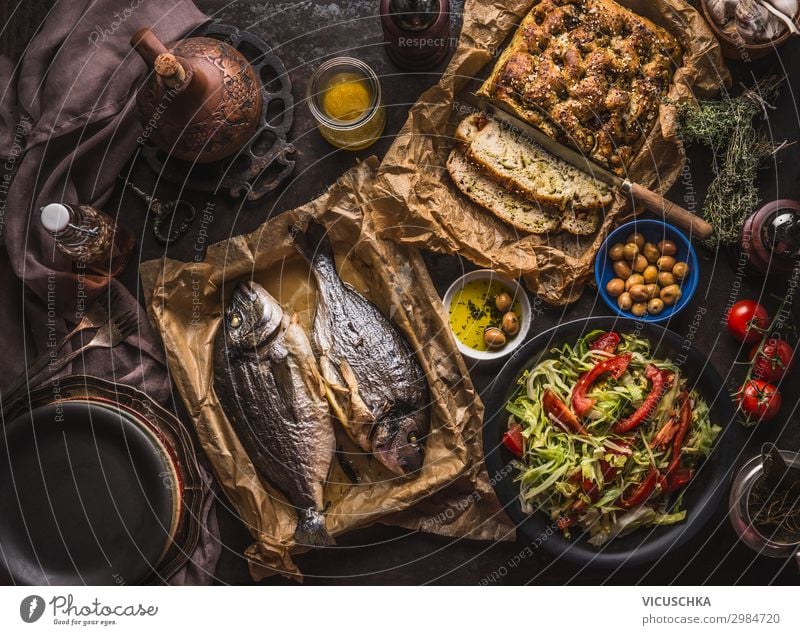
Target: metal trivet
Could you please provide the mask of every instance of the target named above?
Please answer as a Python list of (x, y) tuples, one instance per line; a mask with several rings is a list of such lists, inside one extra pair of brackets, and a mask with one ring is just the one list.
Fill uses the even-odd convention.
[(196, 164), (176, 159), (149, 143), (142, 148), (142, 153), (152, 169), (168, 181), (191, 191), (211, 193), (227, 190), (232, 197), (239, 198), (244, 194), (250, 200), (257, 200), (277, 188), (294, 171), (295, 161), (290, 157), (295, 151), (294, 146), (286, 141), (286, 137), (292, 125), (294, 103), (290, 78), (282, 61), (261, 38), (232, 26), (210, 23), (198, 29), (189, 36), (209, 37), (225, 41), (239, 50), (252, 65), (261, 82), (262, 109), (260, 123), (248, 144), (235, 155), (213, 163)]

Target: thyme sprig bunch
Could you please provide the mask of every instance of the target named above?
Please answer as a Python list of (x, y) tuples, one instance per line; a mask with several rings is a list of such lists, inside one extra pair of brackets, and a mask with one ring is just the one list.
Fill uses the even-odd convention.
[(714, 237), (709, 240), (709, 246), (714, 246), (717, 241), (723, 244), (733, 244), (739, 241), (742, 227), (747, 217), (754, 212), (760, 201), (756, 179), (758, 170), (766, 159), (785, 147), (786, 142), (775, 144), (763, 133), (753, 127), (754, 120), (760, 115), (765, 118), (772, 107), (769, 102), (773, 99), (782, 80), (772, 77), (759, 82), (736, 97), (725, 96), (720, 100), (700, 101), (696, 103), (684, 102), (677, 104), (679, 128), (684, 139), (702, 144), (712, 149), (714, 178), (708, 189), (703, 206), (703, 216), (714, 228)]

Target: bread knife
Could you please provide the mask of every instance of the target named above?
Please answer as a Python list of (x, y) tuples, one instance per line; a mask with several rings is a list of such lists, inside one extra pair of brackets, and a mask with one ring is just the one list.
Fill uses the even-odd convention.
[(709, 238), (713, 232), (711, 225), (702, 219), (644, 186), (622, 177), (598, 165), (590, 159), (553, 139), (535, 127), (520, 119), (501, 104), (497, 104), (483, 97), (470, 93), (463, 96), (466, 103), (475, 108), (486, 113), (498, 121), (532, 141), (551, 154), (585, 173), (630, 197), (634, 202), (661, 216), (690, 233), (690, 237), (705, 239)]

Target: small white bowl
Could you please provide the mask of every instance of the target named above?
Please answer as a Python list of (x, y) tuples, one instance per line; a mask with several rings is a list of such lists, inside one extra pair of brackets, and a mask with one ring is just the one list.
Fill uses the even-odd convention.
[(523, 288), (515, 281), (505, 277), (492, 270), (485, 269), (470, 272), (459, 278), (450, 286), (444, 296), (443, 303), (449, 327), (450, 307), (454, 297), (465, 285), (475, 280), (486, 280), (499, 283), (506, 287), (509, 293), (519, 304), (521, 314), (520, 319), (520, 329), (516, 336), (501, 349), (481, 351), (472, 348), (463, 343), (451, 330), (459, 350), (464, 356), (477, 361), (483, 361), (496, 360), (507, 356), (522, 344), (530, 328), (531, 320), (531, 306), (527, 295)]

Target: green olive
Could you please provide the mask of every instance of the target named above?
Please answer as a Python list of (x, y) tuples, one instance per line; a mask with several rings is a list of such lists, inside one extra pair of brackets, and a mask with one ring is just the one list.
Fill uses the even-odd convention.
[(637, 317), (641, 317), (645, 315), (647, 311), (647, 304), (643, 302), (637, 302), (632, 305), (631, 310), (632, 314)]
[(648, 263), (646, 259), (643, 255), (639, 254), (635, 258), (633, 262), (633, 270), (638, 273), (642, 273), (648, 266)]
[(504, 314), (501, 323), (501, 329), (507, 334), (512, 336), (517, 334), (520, 328), (519, 321), (516, 313), (510, 311)]
[(612, 297), (616, 297), (620, 295), (625, 289), (625, 284), (623, 280), (619, 278), (613, 278), (606, 284), (606, 290)]
[(663, 240), (658, 243), (658, 248), (662, 255), (669, 256), (674, 256), (677, 251), (677, 246), (673, 241), (669, 240)]
[(636, 273), (629, 276), (625, 282), (625, 287), (626, 291), (630, 291), (631, 287), (635, 285), (640, 285), (644, 284), (644, 277), (640, 274)]
[(675, 279), (673, 273), (665, 271), (659, 272), (657, 282), (661, 287), (665, 287), (670, 285), (675, 284)]
[(647, 307), (647, 312), (653, 315), (659, 315), (663, 310), (665, 305), (663, 301), (659, 298), (653, 298), (648, 302)]
[(494, 327), (487, 327), (484, 332), (484, 340), (489, 348), (497, 349), (503, 347), (506, 343), (506, 337), (501, 329)]
[(494, 303), (497, 310), (504, 313), (510, 310), (512, 306), (513, 302), (511, 296), (506, 292), (501, 292), (495, 296)]
[(650, 299), (658, 297), (660, 292), (660, 287), (656, 284), (651, 283), (646, 285), (647, 295), (648, 299)]
[(632, 273), (632, 269), (630, 265), (623, 260), (618, 260), (613, 262), (612, 268), (616, 276), (621, 279), (626, 280), (630, 277)]
[(648, 265), (643, 271), (642, 274), (646, 284), (656, 283), (658, 279), (658, 270), (656, 266), (652, 265)]
[(640, 250), (644, 247), (646, 242), (644, 237), (641, 233), (635, 232), (627, 236), (626, 243), (635, 243)]
[(630, 310), (633, 304), (632, 298), (628, 292), (622, 292), (617, 298), (617, 303), (620, 309), (625, 311)]
[(664, 302), (667, 306), (671, 306), (680, 299), (682, 293), (680, 288), (677, 284), (673, 284), (663, 288), (660, 293), (660, 297)]
[(609, 249), (608, 254), (610, 259), (615, 261), (623, 259), (624, 255), (623, 250), (625, 246), (621, 243), (616, 243)]
[(675, 278), (679, 280), (683, 280), (689, 272), (689, 268), (687, 263), (683, 262), (678, 262), (673, 266), (672, 273)]
[(649, 263), (654, 263), (662, 254), (654, 244), (648, 242), (644, 246), (643, 250), (643, 254)]
[(661, 257), (657, 260), (656, 265), (660, 271), (666, 271), (671, 272), (676, 262), (674, 257), (666, 255)]
[(626, 261), (632, 262), (639, 253), (639, 247), (634, 243), (626, 243), (623, 249), (623, 254)]
[(646, 287), (642, 284), (637, 284), (630, 287), (629, 291), (630, 295), (634, 302), (642, 302), (648, 299), (648, 292)]

